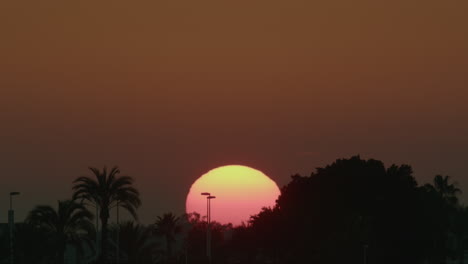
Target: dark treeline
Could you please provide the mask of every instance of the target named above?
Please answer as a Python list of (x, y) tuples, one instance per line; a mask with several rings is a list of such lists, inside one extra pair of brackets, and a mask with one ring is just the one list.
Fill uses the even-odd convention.
[[(468, 246), (468, 209), (457, 200), (461, 191), (449, 176), (436, 175), (431, 184), (419, 185), (413, 176), (412, 168), (407, 165), (385, 167), (381, 160), (364, 160), (356, 156), (349, 159), (340, 159), (325, 167), (319, 168), (309, 176), (294, 175), (289, 183), (281, 189), (281, 194), (274, 208), (265, 208), (242, 226), (222, 225), (216, 222), (211, 224), (213, 264), (224, 263), (351, 263), (377, 264), (396, 263), (426, 263), (430, 264), (451, 263), (468, 263), (464, 256)], [(207, 263), (206, 252), (206, 239), (207, 223), (198, 213), (179, 216), (169, 213), (160, 216), (150, 225), (138, 224), (136, 211), (141, 203), (138, 192), (133, 186), (133, 178), (126, 176), (120, 176), (118, 168), (100, 170), (91, 168), (92, 175), (74, 180), (73, 194), (69, 200), (59, 202), (56, 206), (37, 206), (30, 211), (25, 223), (17, 224), (15, 230), (15, 263), (107, 263), (135, 264), (164, 263)], [(0, 263), (9, 263), (9, 232), (2, 232), (0, 236)], [(127, 211), (134, 217), (134, 221), (110, 222), (110, 211), (118, 208)]]
[(406, 165), (385, 167), (382, 162), (375, 160), (362, 160), (357, 156), (350, 159), (343, 159), (323, 168), (319, 168), (308, 177), (297, 175), (293, 177), (291, 182), (283, 188), (275, 208), (267, 209), (252, 218), (250, 229), (255, 243), (265, 250), (267, 258), (277, 263), (301, 263), (305, 260), (315, 263), (443, 263), (452, 258), (463, 261), (464, 240), (468, 223), (465, 219), (467, 214), (466, 208), (458, 204), (457, 194), (461, 191), (450, 181), (448, 176), (435, 176), (433, 184), (419, 186), (413, 176), (411, 167)]

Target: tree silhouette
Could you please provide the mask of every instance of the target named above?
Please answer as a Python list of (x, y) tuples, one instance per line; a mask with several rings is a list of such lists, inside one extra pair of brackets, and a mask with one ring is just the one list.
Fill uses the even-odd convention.
[(76, 247), (80, 253), (83, 253), (83, 246), (86, 242), (91, 249), (92, 247), (92, 239), (95, 234), (95, 230), (91, 221), (93, 217), (91, 213), (82, 205), (70, 200), (58, 201), (58, 210), (46, 205), (41, 205), (34, 208), (28, 215), (26, 219), (26, 223), (45, 232), (49, 245), (56, 250), (57, 263), (64, 263), (64, 258), (65, 250), (67, 245), (72, 245)]
[[(189, 227), (185, 239), (186, 252), (191, 263), (207, 263), (206, 252), (207, 226), (207, 221), (203, 221), (198, 213), (191, 213), (186, 215), (185, 216)], [(211, 237), (212, 259), (213, 263), (223, 263), (222, 260), (225, 255), (224, 247), (226, 246), (224, 236), (226, 229), (232, 229), (232, 225), (223, 225), (215, 221), (210, 222)]]
[(146, 263), (150, 263), (155, 249), (158, 243), (156, 239), (152, 236), (152, 232), (151, 228), (142, 226), (131, 221), (128, 221), (123, 223), (119, 224), (119, 226), (115, 225), (112, 226), (111, 231), (115, 236), (119, 232), (119, 246), (122, 263), (135, 264)]
[(235, 229), (237, 232), (241, 230), (241, 234), (235, 234), (234, 238), (238, 235), (250, 235), (251, 242), (247, 241), (246, 242), (251, 251), (253, 245), (257, 244), (265, 256), (270, 256), (273, 263), (277, 263), (281, 258), (287, 242), (282, 240), (286, 237), (287, 229), (284, 229), (281, 223), (283, 222), (282, 213), (278, 207), (272, 208), (263, 208), (259, 214), (252, 216), (249, 222), (250, 224), (250, 228), (254, 235), (250, 234), (243, 230), (242, 226)]
[[(458, 196), (461, 191), (449, 176), (436, 175), (432, 183), (419, 186), (409, 165), (391, 165), (387, 168), (381, 161), (355, 156), (347, 159), (339, 159), (324, 167), (318, 168), (308, 176), (294, 175), (289, 183), (283, 187), (274, 207), (264, 208), (247, 223), (237, 227), (211, 222), (211, 230), (213, 263), (271, 264), (320, 263), (344, 263), (353, 264), (368, 263), (435, 264), (446, 263), (450, 258), (463, 264), (464, 254), (468, 248), (468, 209), (459, 203)], [(74, 200), (61, 202), (56, 210), (49, 206), (38, 206), (30, 212), (25, 223), (18, 223), (15, 227), (15, 260), (19, 263), (64, 263), (64, 250), (72, 245), (80, 254), (86, 244), (90, 245), (95, 231), (91, 222), (91, 214), (80, 201), (86, 200), (95, 203), (100, 212), (103, 233), (98, 264), (102, 264), (116, 256), (112, 250), (116, 245), (112, 238), (118, 233), (121, 264), (165, 263), (206, 263), (207, 223), (196, 212), (179, 217), (169, 212), (156, 218), (155, 223), (149, 226), (128, 222), (107, 227), (110, 209), (118, 205), (126, 209), (136, 218), (136, 210), (140, 203), (138, 191), (133, 187), (133, 179), (127, 176), (118, 177), (119, 171), (116, 167), (109, 171), (90, 168), (93, 174), (89, 177), (79, 177), (74, 182)], [(8, 253), (9, 233), (6, 225), (0, 225), (0, 255), (6, 262)], [(175, 255), (176, 241), (185, 251), (183, 255)], [(165, 248), (159, 249), (156, 234), (165, 240)]]
[(433, 180), (433, 185), (429, 184), (424, 185), (421, 189), (424, 194), (424, 200), (426, 208), (428, 221), (430, 225), (430, 232), (432, 243), (430, 252), (428, 254), (434, 262), (442, 262), (447, 256), (455, 257), (463, 254), (457, 253), (463, 249), (449, 246), (448, 240), (452, 237), (454, 237), (460, 245), (464, 239), (463, 229), (460, 219), (464, 218), (463, 209), (458, 203), (458, 196), (461, 192), (456, 183), (450, 183), (450, 176), (436, 175)]
[(433, 182), (433, 186), (435, 190), (442, 198), (443, 199), (451, 205), (455, 205), (458, 201), (457, 195), (461, 193), (461, 189), (457, 188), (457, 183), (450, 183), (450, 176), (435, 175)]
[[(15, 246), (14, 259), (16, 264), (23, 264), (38, 263), (36, 264), (48, 263), (52, 260), (56, 261), (56, 245), (52, 244), (47, 233), (40, 228), (27, 223), (17, 223), (14, 230)], [(9, 263), (8, 261), (10, 252), (9, 243), (9, 234), (0, 235), (0, 263)]]
[(411, 167), (406, 165), (385, 167), (381, 161), (371, 159), (364, 160), (357, 156), (346, 159), (338, 159), (333, 163), (317, 170), (309, 176), (294, 175), (290, 183), (283, 187), (276, 208), (263, 211), (252, 219), (252, 226), (259, 237), (265, 236), (261, 245), (267, 250), (262, 251), (270, 254), (270, 259), (278, 263), (302, 263), (305, 259), (309, 262), (326, 263), (362, 263), (364, 256), (369, 262), (380, 263), (417, 263), (422, 259), (424, 250), (419, 245), (427, 245), (428, 238), (423, 235), (425, 231), (421, 225), (425, 220), (417, 184), (412, 174)]
[(172, 257), (172, 245), (175, 241), (176, 236), (181, 230), (181, 226), (179, 223), (180, 218), (171, 213), (167, 213), (162, 216), (158, 216), (154, 226), (155, 233), (158, 235), (164, 236), (166, 245), (166, 249), (167, 261)]
[(73, 199), (78, 200), (87, 200), (96, 204), (100, 211), (101, 229), (102, 234), (101, 239), (101, 253), (99, 257), (99, 263), (106, 263), (107, 259), (108, 243), (108, 228), (109, 210), (113, 207), (117, 205), (125, 209), (137, 220), (136, 210), (141, 204), (138, 191), (133, 186), (133, 179), (129, 176), (117, 176), (120, 172), (119, 167), (114, 167), (108, 172), (105, 166), (101, 172), (98, 168), (89, 167), (94, 177), (89, 177), (85, 176), (79, 177), (74, 181), (73, 192), (74, 190)]

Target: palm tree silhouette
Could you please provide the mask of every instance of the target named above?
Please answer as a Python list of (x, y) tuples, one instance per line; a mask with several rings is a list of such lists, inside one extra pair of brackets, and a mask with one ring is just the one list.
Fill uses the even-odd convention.
[(461, 190), (457, 187), (457, 183), (450, 183), (450, 176), (435, 175), (433, 182), (435, 191), (446, 201), (451, 205), (453, 205), (457, 204), (458, 200), (457, 195), (461, 193)]
[(166, 252), (168, 261), (172, 256), (172, 243), (175, 242), (175, 237), (181, 230), (181, 226), (179, 223), (180, 217), (176, 217), (173, 213), (167, 213), (162, 216), (158, 216), (156, 221), (154, 225), (155, 229), (155, 233), (159, 235), (164, 236), (166, 244)]
[(67, 245), (75, 246), (79, 253), (83, 254), (83, 245), (86, 244), (92, 249), (92, 240), (95, 234), (95, 230), (92, 221), (93, 215), (82, 205), (70, 200), (58, 201), (58, 210), (46, 205), (39, 205), (30, 211), (25, 222), (45, 232), (50, 240), (48, 242), (51, 246), (57, 250), (56, 255), (57, 263), (63, 264), (65, 251)]
[(74, 181), (73, 192), (74, 190), (73, 199), (78, 200), (86, 200), (95, 203), (101, 212), (99, 214), (101, 222), (101, 252), (99, 258), (99, 263), (106, 263), (108, 244), (108, 228), (109, 210), (115, 206), (119, 206), (125, 209), (136, 219), (137, 219), (136, 209), (142, 204), (139, 198), (139, 192), (132, 186), (133, 182), (133, 178), (129, 176), (117, 176), (120, 172), (119, 167), (114, 167), (108, 172), (105, 166), (101, 172), (98, 168), (89, 167), (95, 178), (85, 176), (79, 177)]

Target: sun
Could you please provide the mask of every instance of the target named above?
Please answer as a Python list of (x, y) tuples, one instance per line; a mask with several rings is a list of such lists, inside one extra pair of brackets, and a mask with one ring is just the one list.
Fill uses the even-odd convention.
[(225, 224), (232, 223), (234, 226), (239, 225), (243, 222), (247, 223), (251, 216), (259, 213), (263, 207), (273, 207), (279, 195), (280, 191), (276, 183), (266, 175), (260, 171), (246, 166), (236, 165), (229, 165), (216, 168), (204, 174), (193, 183), (187, 196), (186, 203), (186, 213), (198, 212), (201, 216), (206, 216), (207, 212), (207, 197), (200, 194), (206, 192), (217, 198), (211, 200), (211, 220)]

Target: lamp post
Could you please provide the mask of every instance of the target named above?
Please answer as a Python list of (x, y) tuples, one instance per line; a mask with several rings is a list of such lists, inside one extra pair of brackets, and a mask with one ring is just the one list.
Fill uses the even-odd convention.
[(8, 212), (8, 216), (10, 240), (10, 264), (13, 264), (14, 262), (14, 217), (13, 205), (12, 204), (13, 196), (18, 195), (21, 193), (19, 192), (10, 192), (9, 197), (10, 195), (10, 209)]
[(202, 194), (200, 195), (207, 196), (207, 253), (208, 263), (212, 264), (211, 263), (211, 202), (210, 204), (211, 199), (215, 199), (216, 197), (207, 192), (200, 193)]

